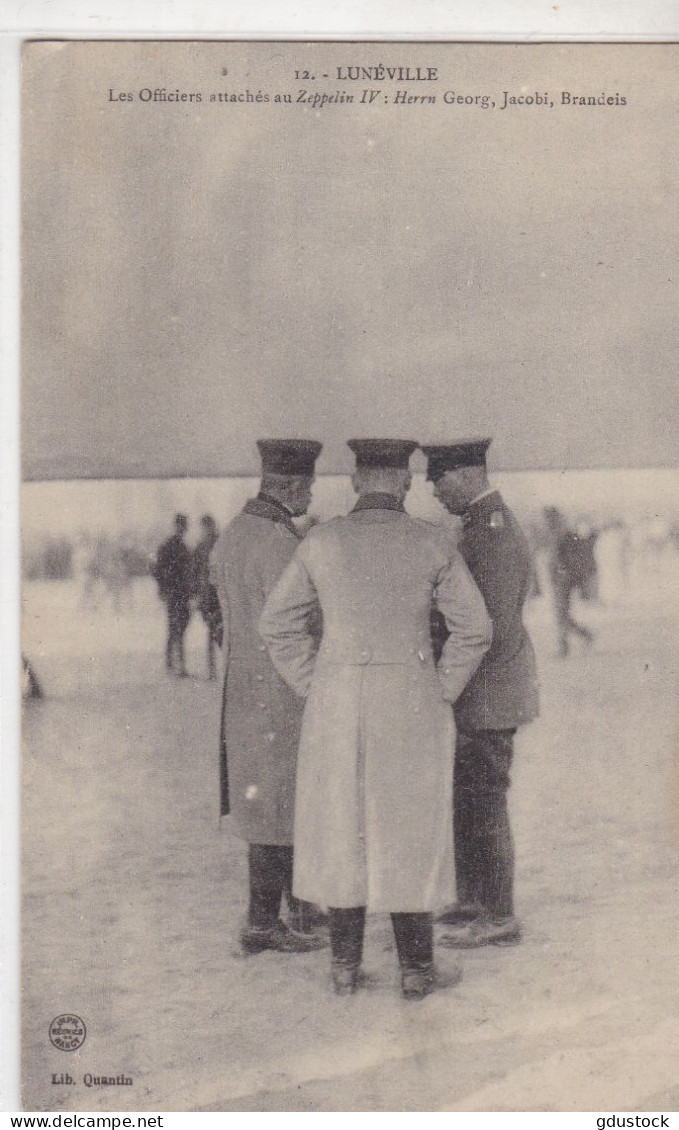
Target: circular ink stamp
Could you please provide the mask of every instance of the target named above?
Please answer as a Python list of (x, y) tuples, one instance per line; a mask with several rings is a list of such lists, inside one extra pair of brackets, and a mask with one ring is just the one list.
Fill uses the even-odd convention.
[(84, 1021), (78, 1016), (71, 1014), (63, 1014), (56, 1017), (49, 1026), (49, 1037), (52, 1044), (58, 1049), (64, 1051), (75, 1051), (83, 1045), (86, 1037), (86, 1027)]

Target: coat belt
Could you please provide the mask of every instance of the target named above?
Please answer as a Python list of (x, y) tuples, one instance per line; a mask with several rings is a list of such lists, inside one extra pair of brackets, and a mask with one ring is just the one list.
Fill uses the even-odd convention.
[(366, 644), (364, 647), (347, 649), (321, 649), (318, 656), (318, 663), (329, 666), (362, 666), (366, 665), (420, 667), (427, 665), (432, 667), (434, 660), (430, 648), (405, 648), (401, 650), (392, 649), (385, 651)]

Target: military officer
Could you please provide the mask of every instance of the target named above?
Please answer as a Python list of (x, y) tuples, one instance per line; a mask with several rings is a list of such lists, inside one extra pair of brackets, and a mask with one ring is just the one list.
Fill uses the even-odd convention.
[[(432, 911), (449, 900), (453, 888), (452, 813), (453, 716), (448, 704), (456, 700), (490, 643), (491, 626), (480, 593), (447, 533), (406, 514), (403, 503), (410, 485), (409, 458), (416, 445), (413, 441), (367, 439), (349, 441), (357, 462), (352, 482), (359, 499), (351, 513), (310, 530), (268, 599), (259, 625), (275, 666), (296, 693), (306, 698), (298, 762), (293, 890), (298, 897), (329, 907), (333, 983), (338, 994), (354, 993), (359, 982), (366, 909), (391, 912), (405, 998), (421, 998), (434, 987)], [(434, 591), (449, 632), (438, 671), (432, 657), (429, 610)], [(317, 653), (311, 628), (320, 608), (324, 634)]]
[(454, 825), (457, 902), (439, 920), (460, 928), (443, 936), (441, 943), (462, 949), (491, 944), (514, 944), (520, 940), (520, 925), (513, 912), (514, 848), (507, 808), (515, 729), (537, 717), (538, 695), (534, 650), (522, 619), (523, 606), (531, 585), (532, 565), (528, 543), (513, 513), (487, 479), (486, 453), (492, 440), (487, 438), (422, 448), (428, 459), (428, 479), (433, 483), (434, 493), (449, 512), (462, 518), (463, 530), (459, 548), (485, 600), (493, 626), (493, 643), (456, 703), (457, 740), (454, 779)]
[(292, 876), (292, 841), (296, 763), (303, 703), (274, 669), (256, 627), (266, 598), (301, 541), (292, 517), (304, 515), (310, 502), (316, 460), (322, 445), (314, 440), (264, 439), (257, 441), (262, 463), (261, 489), (219, 536), (210, 559), (210, 579), (217, 591), (222, 611), (225, 670), (220, 748), (221, 813), (231, 813), (236, 834), (249, 844), (249, 916), (239, 938), (245, 954), (271, 949), (284, 952), (306, 952), (325, 943), (306, 928), (307, 909), (294, 903), (293, 930), (280, 919), (282, 895), (290, 895)]

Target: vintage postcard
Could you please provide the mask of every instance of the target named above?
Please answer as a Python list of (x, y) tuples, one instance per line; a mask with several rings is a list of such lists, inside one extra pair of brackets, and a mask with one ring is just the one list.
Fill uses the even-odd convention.
[[(679, 44), (60, 41), (26, 42), (22, 62), (22, 1104), (33, 1111), (675, 1111), (679, 1108), (677, 926), (677, 642), (679, 579), (679, 410), (676, 397)], [(312, 604), (324, 614), (316, 668), (327, 666), (306, 700), (287, 665), (295, 610)], [(431, 641), (408, 636), (431, 589), (447, 622), (448, 701), (434, 699)], [(475, 677), (481, 707), (465, 712)], [(460, 501), (450, 483), (476, 483)], [(356, 956), (366, 906), (362, 968)], [(466, 672), (453, 692), (449, 670)]]

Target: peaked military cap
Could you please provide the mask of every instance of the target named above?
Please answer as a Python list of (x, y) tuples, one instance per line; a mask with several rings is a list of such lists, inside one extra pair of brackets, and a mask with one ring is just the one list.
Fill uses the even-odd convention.
[(262, 464), (262, 472), (268, 473), (297, 476), (313, 476), (315, 469), (315, 462), (323, 446), (319, 441), (304, 439), (288, 439), (268, 438), (257, 440), (257, 446), (260, 453)]
[(346, 442), (356, 457), (356, 467), (386, 467), (404, 469), (408, 469), (410, 457), (418, 445), (416, 441), (384, 438), (369, 438), (365, 439), (353, 439)]
[(429, 445), (422, 445), (421, 449), (427, 458), (427, 480), (435, 482), (440, 479), (449, 471), (471, 466), (486, 466), (486, 453), (492, 441), (492, 437), (486, 437), (453, 442), (449, 444)]

